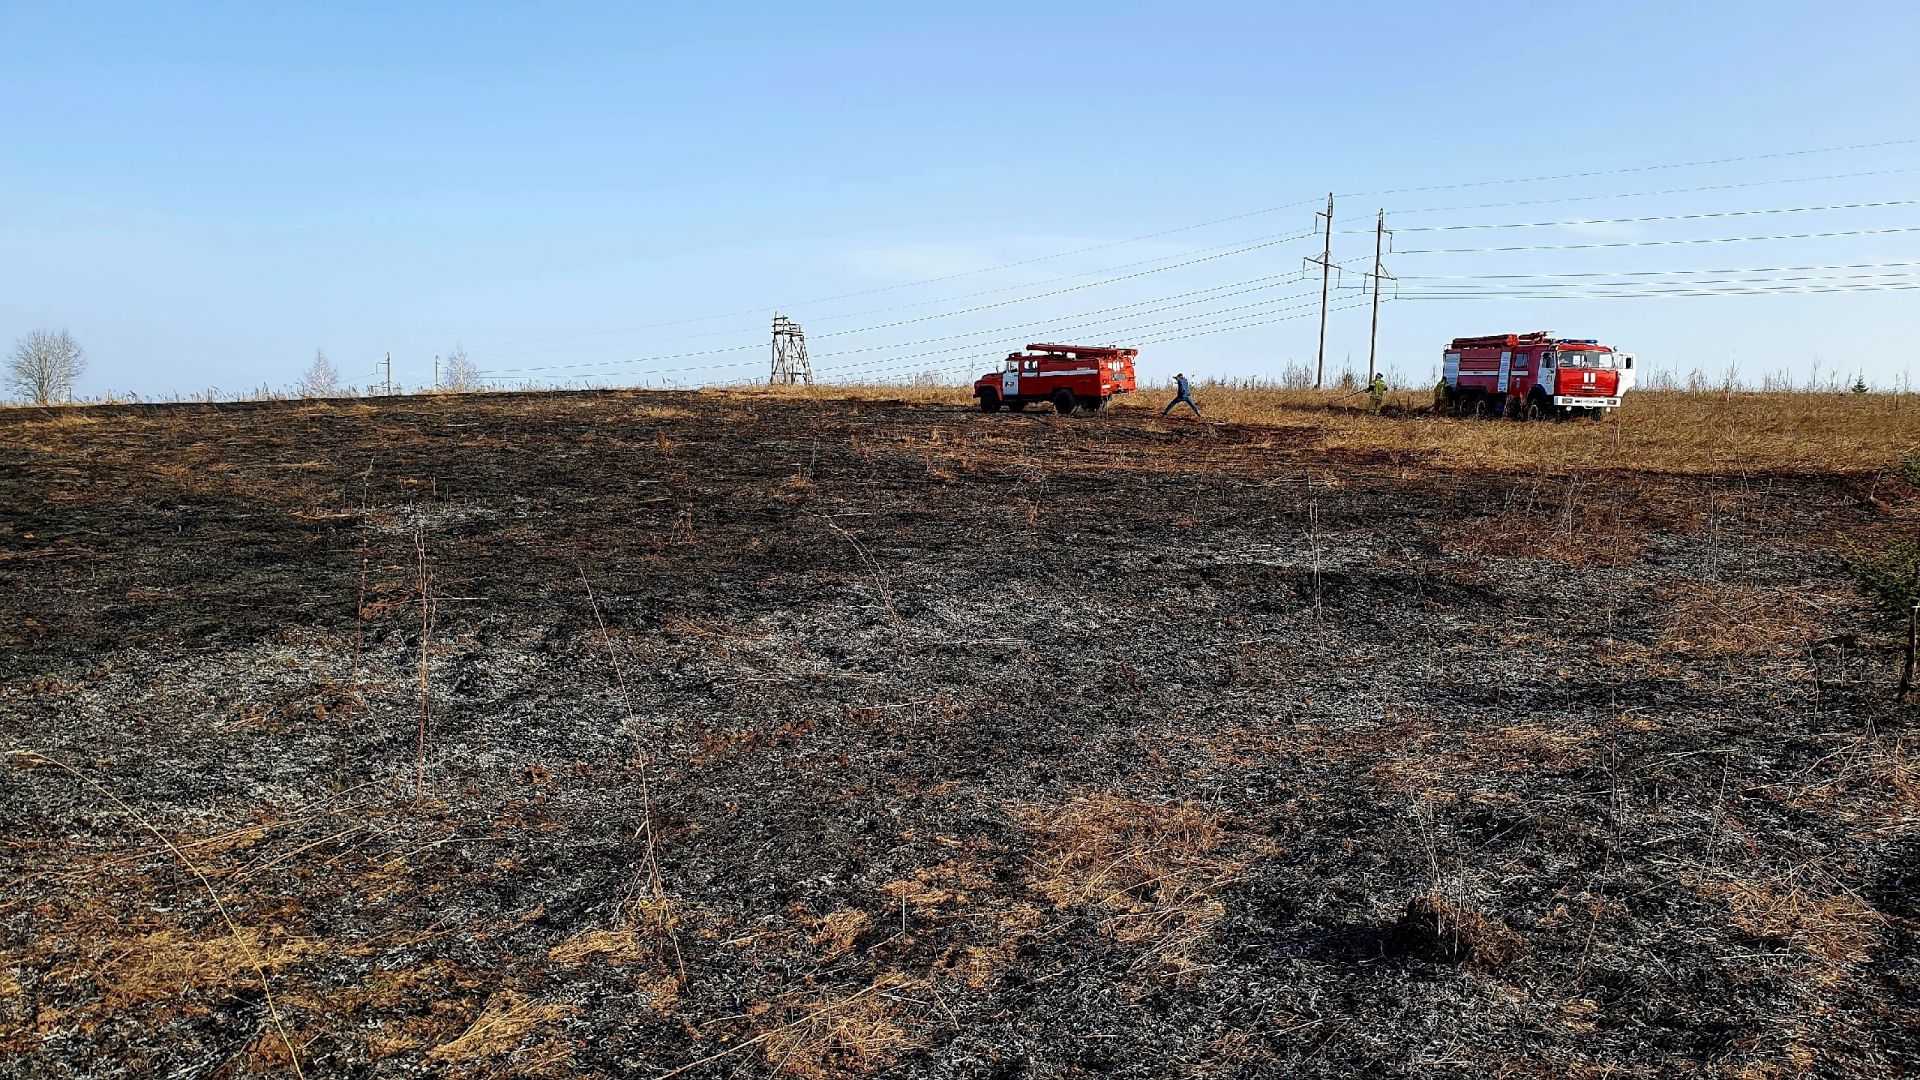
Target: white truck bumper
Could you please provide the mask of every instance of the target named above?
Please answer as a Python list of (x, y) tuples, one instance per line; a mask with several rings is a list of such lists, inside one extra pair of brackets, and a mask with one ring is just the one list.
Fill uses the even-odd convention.
[(1552, 401), (1556, 406), (1567, 407), (1582, 407), (1605, 408), (1619, 407), (1620, 403), (1620, 397), (1604, 397), (1561, 395), (1556, 395)]

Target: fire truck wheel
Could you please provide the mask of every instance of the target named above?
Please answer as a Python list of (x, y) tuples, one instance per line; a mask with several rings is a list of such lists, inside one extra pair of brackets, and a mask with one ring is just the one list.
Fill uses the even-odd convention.
[(1082, 408), (1089, 412), (1098, 412), (1102, 410), (1107, 403), (1107, 398), (1086, 398), (1081, 404)]
[(1000, 396), (992, 390), (985, 390), (979, 396), (979, 407), (982, 412), (990, 414), (998, 412), (1001, 406)]
[(1552, 407), (1545, 399), (1543, 394), (1536, 392), (1529, 396), (1521, 418), (1528, 421), (1537, 421), (1545, 418), (1550, 414)]
[(1063, 416), (1073, 414), (1077, 405), (1076, 398), (1072, 391), (1067, 389), (1060, 389), (1053, 394), (1052, 399), (1056, 413)]
[(1491, 405), (1488, 398), (1483, 394), (1477, 394), (1473, 399), (1470, 412), (1474, 419), (1485, 419), (1491, 414)]

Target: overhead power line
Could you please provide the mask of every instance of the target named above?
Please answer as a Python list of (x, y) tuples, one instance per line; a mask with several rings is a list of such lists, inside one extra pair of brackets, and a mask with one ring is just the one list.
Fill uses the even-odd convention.
[[(822, 366), (822, 372), (843, 372), (895, 365), (906, 360), (922, 361), (909, 367), (927, 368), (926, 357), (964, 357), (977, 359), (1036, 336), (1057, 336), (1072, 334), (1093, 343), (1124, 340), (1145, 330), (1208, 319), (1226, 312), (1251, 309), (1273, 309), (1274, 305), (1315, 295), (1309, 291), (1230, 307), (1218, 308), (1179, 318), (1142, 323), (1106, 319), (1076, 324), (1050, 324), (1043, 330), (1014, 334), (1012, 327), (1001, 327), (958, 336), (975, 338), (969, 344), (856, 363)], [(896, 345), (844, 351), (831, 356), (846, 356), (903, 346)], [(1319, 306), (1315, 300), (1278, 310)], [(1257, 312), (1240, 318), (1257, 318), (1261, 314)]]
[[(791, 309), (971, 277), (1149, 240), (1224, 223), (1274, 213), (1311, 204), (1318, 200), (1309, 199), (1262, 208), (1131, 237), (955, 273), (773, 305)], [(765, 306), (711, 315), (651, 323), (616, 329), (584, 332), (576, 334), (499, 343), (495, 347), (503, 348), (515, 345), (635, 332), (648, 329), (747, 316), (759, 313)]]
[[(972, 300), (978, 296), (997, 296), (1003, 292), (1017, 292), (1023, 288), (1033, 288), (1064, 281), (1077, 281), (1086, 277), (1163, 263), (1174, 263), (1149, 272), (1158, 273), (1164, 269), (1180, 269), (1189, 265), (1194, 265), (1194, 261), (1180, 261), (1195, 256), (1205, 256), (1211, 252), (1221, 252), (1220, 258), (1230, 258), (1258, 248), (1249, 244), (1260, 244), (1266, 240), (1286, 241), (1286, 234), (1270, 233), (1263, 236), (1252, 236), (1229, 242), (1175, 253), (1170, 256), (1155, 256), (1151, 259), (1136, 259), (1130, 263), (1119, 263), (1105, 267), (1096, 267), (1037, 281), (1024, 281), (1019, 284), (1003, 284), (994, 288), (982, 288), (976, 292), (963, 292), (957, 296), (942, 296), (933, 300), (915, 300), (909, 304), (890, 304), (884, 307), (869, 307), (863, 311), (848, 311), (839, 315), (829, 315), (821, 320), (830, 323), (844, 319), (857, 319), (863, 315), (882, 315), (888, 311), (903, 311), (909, 307), (930, 307), (936, 304), (953, 304), (958, 300)], [(485, 356), (491, 359), (509, 359), (516, 356), (549, 356), (563, 352), (591, 352), (615, 347), (603, 342), (596, 342), (587, 346), (565, 346), (520, 352), (488, 352)], [(649, 344), (661, 344), (696, 338), (745, 334), (756, 334), (758, 327), (736, 327), (727, 331), (706, 331), (665, 338), (649, 338)], [(1239, 248), (1230, 253), (1228, 248)], [(1145, 275), (1132, 275), (1139, 278)]]
[(1570, 250), (1690, 245), (1900, 234), (1920, 232), (1920, 226), (1875, 229), (1847, 230), (1793, 234), (1687, 239), (1544, 245), (1499, 246), (1439, 249), (1406, 249), (1395, 253), (1401, 255), (1438, 254), (1456, 254), (1548, 250)]
[[(1021, 324), (1026, 327), (1044, 326), (1048, 336), (1091, 330), (1108, 335), (1136, 332), (1143, 329), (1207, 318), (1222, 312), (1267, 307), (1288, 300), (1300, 299), (1311, 294), (1301, 293), (1207, 311), (1193, 315), (1117, 328), (1112, 326), (1115, 320), (1105, 319), (1081, 323), (1062, 325), (1047, 323)], [(973, 338), (974, 344), (960, 347), (937, 349), (901, 357), (885, 358), (874, 363), (887, 363), (893, 360), (967, 352), (974, 353), (993, 344), (1034, 337), (1038, 330), (1014, 335), (1010, 332), (1023, 327), (1013, 326), (953, 335), (948, 339)], [(922, 344), (944, 339), (928, 339), (923, 342), (911, 342), (867, 347), (820, 355), (819, 359), (856, 355)], [(837, 365), (842, 369), (850, 365)]]
[[(1400, 217), (1420, 214), (1543, 205), (1688, 194), (1790, 184), (1893, 175), (1920, 172), (1918, 167), (1855, 172), (1808, 177), (1801, 177), (1620, 193), (1608, 193), (1434, 207), (1396, 209), (1390, 212)], [(1342, 219), (1342, 223), (1364, 220), (1365, 214)]]
[(1874, 142), (1675, 163), (1625, 167), (1562, 174), (1421, 186), (1371, 191), (1342, 193), (1342, 197), (1405, 194), (1418, 192), (1564, 180), (1708, 166), (1898, 146), (1920, 144), (1920, 137)]
[[(1244, 246), (1151, 269), (1020, 298), (888, 323), (813, 335), (815, 340), (865, 333), (943, 318), (954, 317), (1113, 284), (1285, 244), (1311, 234), (1295, 235)], [(760, 348), (757, 344), (743, 345), (617, 361), (595, 361), (561, 364), (524, 366), (489, 369), (485, 374), (498, 374), (553, 371), (580, 371), (736, 352)], [(1294, 275), (1286, 274), (1258, 280), (1276, 280)]]
[(1414, 291), (1432, 292), (1447, 289), (1467, 291), (1501, 288), (1555, 289), (1585, 289), (1618, 286), (1625, 287), (1695, 287), (1712, 284), (1745, 283), (1781, 283), (1819, 281), (1884, 281), (1920, 277), (1920, 273), (1903, 271), (1860, 274), (1823, 274), (1746, 277), (1703, 277), (1672, 281), (1651, 280), (1609, 281), (1556, 281), (1534, 280), (1503, 281), (1498, 283), (1418, 286)]
[(1841, 264), (1815, 264), (1811, 265), (1683, 270), (1603, 271), (1511, 274), (1443, 275), (1398, 275), (1402, 281), (1471, 280), (1495, 280), (1541, 278), (1567, 278), (1663, 276), (1703, 274), (1740, 274), (1832, 270), (1920, 267), (1920, 261), (1896, 261)]
[[(1397, 227), (1396, 232), (1439, 232), (1576, 226), (1606, 224), (1630, 224), (1851, 210), (1920, 205), (1920, 199), (1900, 199), (1869, 202), (1759, 209), (1637, 216), (1600, 219), (1575, 219), (1551, 221)], [(1343, 235), (1372, 235), (1375, 230), (1342, 230)]]
[[(773, 308), (792, 310), (818, 304), (950, 281), (1124, 245), (1313, 204), (1317, 197), (1217, 217), (1126, 238), (960, 272), (796, 301), (758, 305), (729, 312), (639, 324), (618, 328), (513, 340), (483, 347), (490, 350), (559, 341), (571, 341), (762, 314)], [(1657, 164), (1545, 176), (1517, 177), (1364, 192), (1346, 193), (1352, 195), (1385, 195), (1529, 183), (1666, 170), (1918, 144), (1920, 139), (1909, 138), (1696, 161)], [(1786, 183), (1800, 180), (1757, 181), (1756, 183)], [(1397, 213), (1420, 213), (1426, 210), (1405, 210)], [(1874, 173), (1842, 174), (1836, 178)], [(1592, 196), (1596, 198), (1630, 196)]]
[(1557, 292), (1518, 286), (1475, 289), (1459, 288), (1430, 291), (1402, 291), (1399, 300), (1543, 299), (1619, 299), (1655, 296), (1688, 297), (1879, 292), (1920, 290), (1920, 282), (1887, 281), (1845, 284), (1794, 284), (1775, 286), (1760, 285), (1705, 288), (1690, 287), (1690, 283), (1672, 283), (1630, 286), (1587, 286), (1583, 289)]

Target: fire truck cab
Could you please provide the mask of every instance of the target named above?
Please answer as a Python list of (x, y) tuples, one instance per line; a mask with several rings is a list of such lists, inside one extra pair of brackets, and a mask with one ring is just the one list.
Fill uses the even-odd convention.
[(1017, 412), (1036, 402), (1050, 402), (1062, 416), (1081, 409), (1100, 410), (1114, 395), (1135, 391), (1134, 362), (1138, 349), (1046, 344), (1028, 344), (1023, 351), (1008, 355), (1000, 371), (982, 376), (973, 386), (981, 411), (994, 414), (1003, 406)]
[(1453, 339), (1443, 354), (1444, 401), (1457, 415), (1504, 416), (1523, 419), (1585, 415), (1598, 418), (1621, 403), (1623, 394), (1634, 384), (1634, 357), (1591, 339), (1555, 338), (1550, 331)]

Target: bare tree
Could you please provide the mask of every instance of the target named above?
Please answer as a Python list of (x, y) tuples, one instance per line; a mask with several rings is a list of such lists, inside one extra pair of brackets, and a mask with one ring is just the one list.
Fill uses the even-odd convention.
[(473, 361), (469, 358), (463, 344), (457, 342), (447, 355), (442, 374), (441, 388), (453, 392), (473, 392), (481, 387), (480, 373)]
[(67, 331), (36, 330), (18, 341), (7, 365), (6, 384), (10, 390), (36, 405), (47, 405), (70, 400), (76, 382), (85, 371), (86, 362), (83, 350)]
[(337, 396), (339, 388), (339, 374), (323, 352), (317, 350), (313, 361), (301, 378), (297, 386), (297, 396), (304, 398), (321, 398)]

